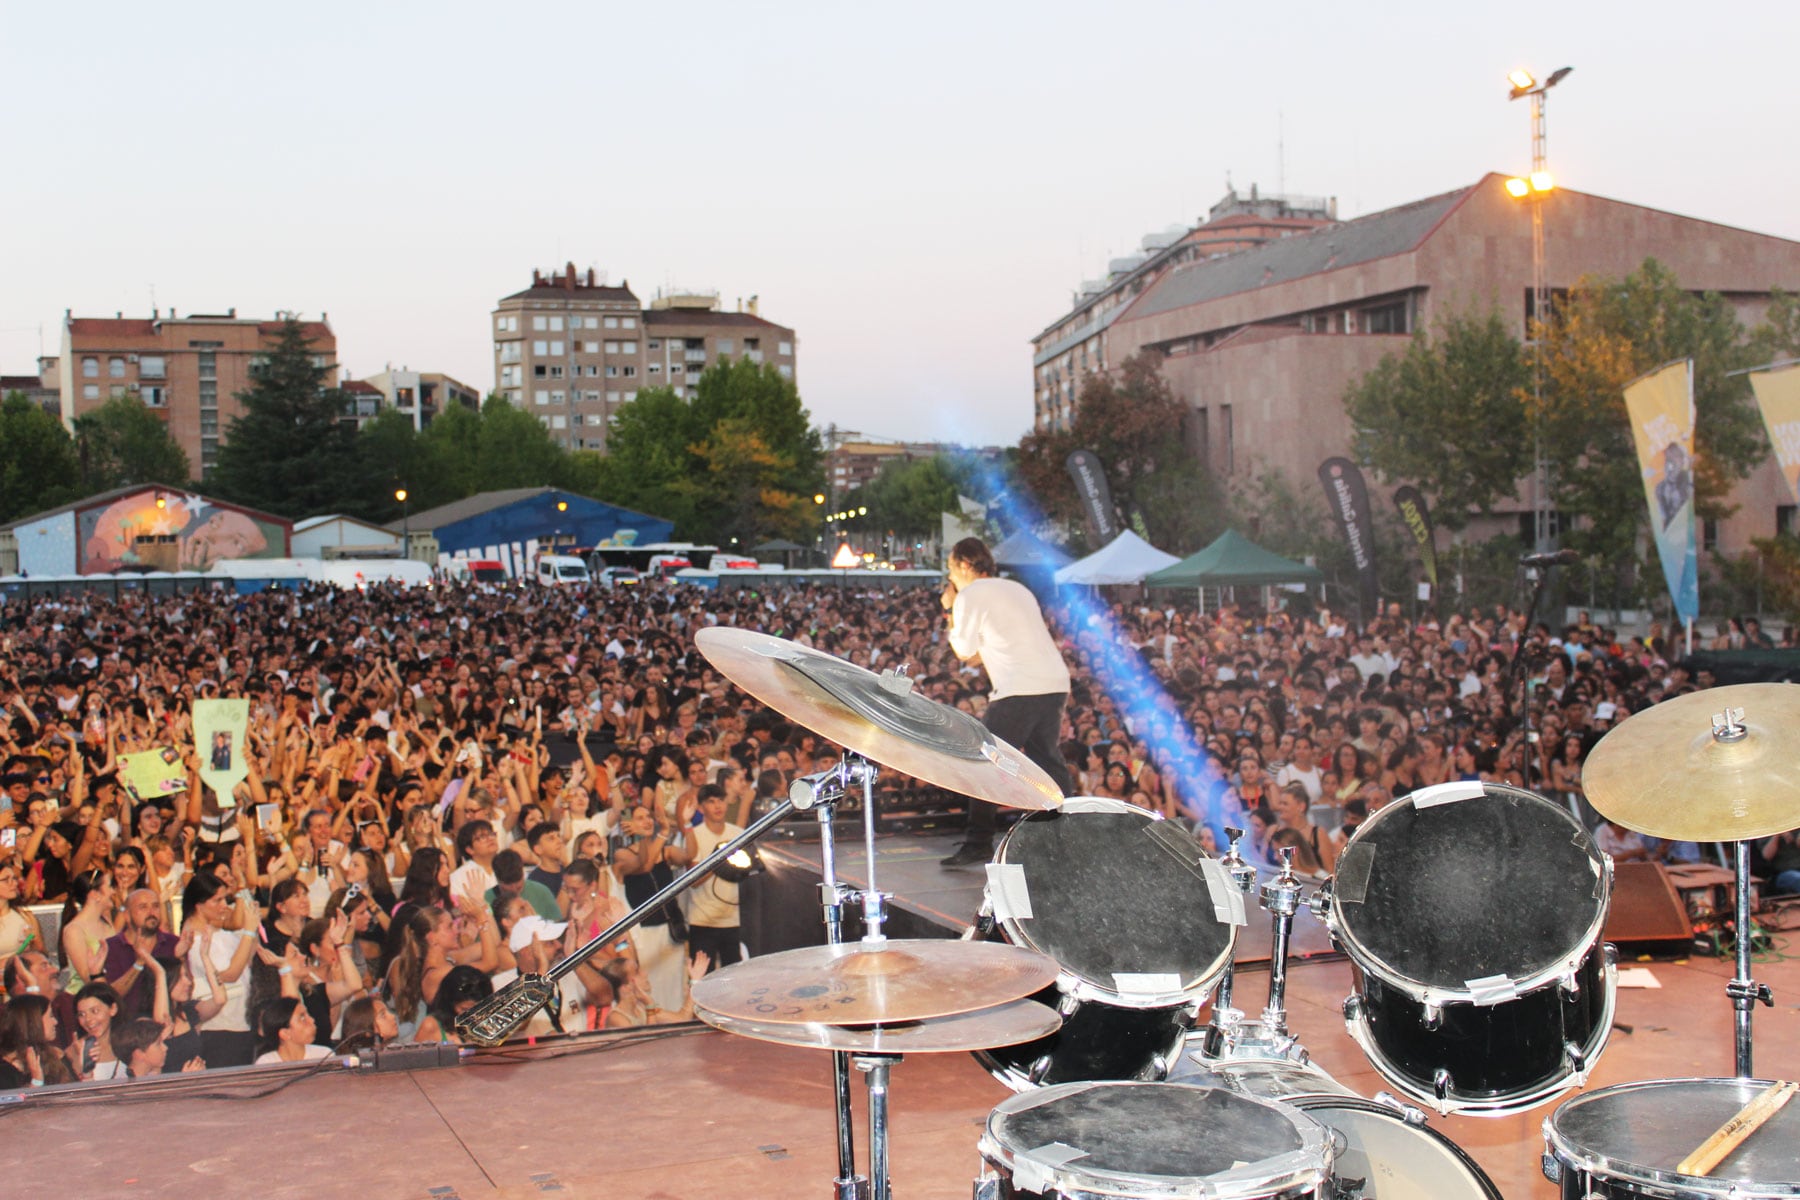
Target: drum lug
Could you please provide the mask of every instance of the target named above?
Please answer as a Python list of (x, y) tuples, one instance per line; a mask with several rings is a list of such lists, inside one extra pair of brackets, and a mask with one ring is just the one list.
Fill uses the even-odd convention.
[(1425, 1003), (1422, 1009), (1422, 1019), (1424, 1028), (1429, 1031), (1437, 1031), (1442, 1025), (1442, 1010), (1441, 1005), (1434, 1003)]
[(974, 1181), (972, 1196), (972, 1200), (1003, 1200), (1002, 1181), (997, 1175), (985, 1174)]
[(1551, 1153), (1547, 1151), (1541, 1155), (1541, 1171), (1545, 1178), (1553, 1184), (1560, 1184), (1562, 1180), (1562, 1163)]
[(1361, 1020), (1364, 1006), (1363, 997), (1359, 994), (1353, 994), (1344, 1000), (1342, 1010), (1345, 1022), (1354, 1024)]
[(1433, 1074), (1433, 1089), (1435, 1097), (1441, 1104), (1446, 1101), (1454, 1087), (1452, 1076), (1447, 1069), (1440, 1067)]
[(1033, 1061), (1027, 1071), (1027, 1078), (1033, 1085), (1040, 1085), (1054, 1063), (1051, 1055), (1047, 1054)]
[(1384, 1090), (1375, 1094), (1373, 1101), (1390, 1109), (1408, 1125), (1423, 1128), (1427, 1123), (1426, 1114), (1421, 1110), (1404, 1102), (1390, 1092)]
[(1563, 993), (1571, 999), (1579, 997), (1581, 990), (1580, 978), (1577, 972), (1572, 971), (1560, 979), (1560, 987)]
[(1563, 1048), (1563, 1055), (1570, 1068), (1575, 1072), (1580, 1073), (1584, 1072), (1586, 1065), (1585, 1061), (1586, 1057), (1585, 1051), (1574, 1043), (1566, 1041)]
[(1332, 883), (1328, 880), (1317, 888), (1306, 901), (1307, 905), (1314, 917), (1322, 923), (1329, 925), (1329, 918), (1331, 907)]
[(1074, 1015), (1077, 1010), (1081, 1007), (1082, 999), (1072, 992), (1064, 992), (1060, 995), (1057, 1005), (1058, 1014), (1066, 1019)]

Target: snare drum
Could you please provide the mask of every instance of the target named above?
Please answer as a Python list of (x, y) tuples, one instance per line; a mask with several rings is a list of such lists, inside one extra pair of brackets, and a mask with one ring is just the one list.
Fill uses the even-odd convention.
[(1294, 1105), (1339, 1134), (1333, 1170), (1338, 1200), (1501, 1200), (1501, 1193), (1477, 1163), (1444, 1135), (1424, 1126), (1421, 1112), (1356, 1096), (1312, 1062), (1256, 1058), (1211, 1060), (1189, 1052), (1170, 1079), (1190, 1084), (1218, 1086), (1234, 1093)]
[(1769, 1085), (1767, 1081), (1720, 1078), (1692, 1078), (1638, 1082), (1602, 1089), (1570, 1099), (1545, 1120), (1544, 1172), (1566, 1200), (1615, 1200), (1644, 1197), (1702, 1200), (1771, 1200), (1800, 1197), (1800, 1105), (1791, 1104), (1774, 1114), (1704, 1178), (1677, 1172), (1676, 1166)]
[(1332, 1141), (1328, 1129), (1298, 1109), (1213, 1088), (1171, 1084), (1092, 1082), (1053, 1086), (1008, 1097), (990, 1114), (979, 1150), (991, 1172), (977, 1184), (976, 1196), (1087, 1200), (1091, 1198), (1154, 1198), (1160, 1200), (1323, 1200), (1331, 1196)]
[(1012, 1047), (977, 1052), (977, 1057), (999, 1080), (1015, 1090), (1078, 1080), (1161, 1080), (1178, 1055), (1197, 1009), (1231, 961), (1238, 925), (1220, 915), (1241, 919), (1242, 902), (1211, 858), (1177, 825), (1115, 799), (1076, 797), (1054, 811), (1036, 812), (1016, 824), (997, 847), (979, 918), (969, 937), (997, 937), (1052, 957), (1061, 969), (1056, 984), (1033, 998), (1060, 1010), (1064, 1023), (1050, 1036)]
[(1406, 1096), (1441, 1112), (1499, 1115), (1526, 1110), (1583, 1081), (1607, 1042), (1617, 982), (1612, 949), (1600, 941), (1610, 901), (1612, 864), (1568, 810), (1528, 791), (1500, 784), (1454, 783), (1424, 788), (1379, 811), (1359, 828), (1340, 856), (1330, 890), (1328, 925), (1355, 968), (1357, 991), (1344, 1003), (1348, 1029), (1385, 1080)]

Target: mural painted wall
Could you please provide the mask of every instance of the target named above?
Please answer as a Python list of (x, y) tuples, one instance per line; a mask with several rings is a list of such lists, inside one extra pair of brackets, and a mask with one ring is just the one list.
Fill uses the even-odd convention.
[(220, 559), (286, 556), (289, 532), (283, 522), (261, 520), (244, 511), (216, 504), (205, 497), (168, 490), (148, 489), (77, 513), (78, 574), (103, 573), (134, 566), (170, 571), (206, 571)]

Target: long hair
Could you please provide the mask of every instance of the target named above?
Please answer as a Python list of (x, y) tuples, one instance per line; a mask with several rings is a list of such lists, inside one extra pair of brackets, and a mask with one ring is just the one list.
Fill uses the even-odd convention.
[(383, 984), (383, 997), (400, 1021), (411, 1021), (417, 1013), (423, 999), (423, 982), (428, 951), (427, 940), (436, 927), (437, 921), (448, 916), (441, 910), (420, 907), (409, 915), (403, 928), (398, 950), (387, 969)]
[[(60, 920), (59, 929), (66, 929), (75, 915), (83, 909), (87, 901), (96, 893), (106, 889), (106, 872), (96, 868), (84, 871), (69, 880), (67, 895)], [(61, 965), (68, 965), (60, 945), (57, 956)]]
[(444, 852), (435, 847), (422, 847), (415, 851), (409, 863), (398, 899), (403, 903), (409, 902), (418, 905), (446, 905), (449, 900), (448, 889), (439, 883), (440, 871), (446, 860)]
[(383, 856), (366, 847), (359, 847), (350, 853), (363, 861), (367, 870), (367, 881), (363, 888), (375, 897), (391, 900), (393, 896), (392, 884)]
[(215, 875), (208, 873), (196, 873), (189, 881), (183, 891), (182, 898), (183, 923), (190, 922), (201, 906), (222, 892), (228, 890), (228, 885)]
[(293, 1018), (295, 1012), (304, 1003), (297, 997), (277, 996), (265, 1002), (257, 1011), (256, 1030), (258, 1037), (258, 1051), (259, 1055), (279, 1048), (281, 1032)]
[(21, 1070), (27, 1069), (26, 1050), (35, 1051), (46, 1084), (76, 1083), (76, 1076), (63, 1054), (54, 1047), (44, 1035), (44, 1018), (52, 1008), (48, 996), (29, 994), (13, 998), (0, 1012), (0, 1056), (14, 1059)]

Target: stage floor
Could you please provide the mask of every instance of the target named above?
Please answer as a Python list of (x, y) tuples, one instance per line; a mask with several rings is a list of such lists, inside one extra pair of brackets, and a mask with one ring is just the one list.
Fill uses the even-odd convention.
[[(719, 1196), (827, 1199), (835, 1164), (829, 1062), (823, 1054), (732, 1038), (699, 1026), (654, 1034), (606, 1035), (515, 1053), (487, 1052), (458, 1067), (409, 1073), (319, 1075), (260, 1099), (202, 1099), (155, 1083), (144, 1103), (109, 1103), (98, 1094), (32, 1097), (1, 1109), (9, 1194), (190, 1199), (213, 1196), (406, 1198), (449, 1200), (556, 1196), (629, 1200), (716, 1200)], [(1727, 1074), (1731, 1067), (1731, 1012), (1722, 990), (1732, 966), (1723, 959), (1646, 963), (1661, 989), (1620, 989), (1616, 1029), (1588, 1087), (1648, 1078)], [(901, 1200), (967, 1196), (979, 1165), (975, 1142), (990, 1108), (1007, 1094), (969, 1055), (909, 1057), (892, 1071), (893, 1176)], [(1347, 962), (1316, 960), (1295, 966), (1288, 991), (1293, 1026), (1324, 1068), (1363, 1096), (1385, 1087), (1344, 1032), (1337, 1008), (1351, 981)], [(1553, 1200), (1557, 1193), (1540, 1175), (1541, 1125), (1555, 1103), (1513, 1118), (1432, 1120), (1482, 1164), (1508, 1200)], [(1800, 1078), (1800, 959), (1758, 964), (1757, 977), (1773, 987), (1778, 1005), (1756, 1015), (1759, 1075)], [(1239, 996), (1250, 1007), (1264, 999), (1262, 977), (1250, 976)], [(209, 1081), (210, 1091), (239, 1091), (251, 1085), (220, 1074)], [(867, 1165), (859, 1122), (859, 1164)]]

